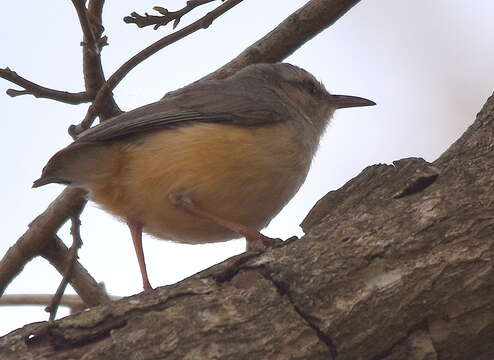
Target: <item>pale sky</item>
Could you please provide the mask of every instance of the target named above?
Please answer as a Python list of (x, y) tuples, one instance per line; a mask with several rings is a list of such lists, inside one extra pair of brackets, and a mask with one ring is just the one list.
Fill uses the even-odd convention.
[[(264, 233), (269, 236), (285, 238), (303, 234), (298, 226), (315, 202), (329, 191), (337, 189), (367, 166), (413, 156), (433, 161), (469, 126), (494, 87), (494, 53), (492, 46), (494, 2), (490, 0), (367, 0), (360, 3), (329, 29), (311, 41), (286, 60), (311, 72), (332, 92), (366, 97), (378, 103), (375, 107), (341, 110), (336, 115), (324, 138), (306, 182), (294, 199), (273, 221)], [(29, 222), (42, 212), (63, 188), (60, 184), (31, 190), (31, 185), (50, 156), (71, 141), (67, 133), (67, 126), (80, 122), (88, 105), (73, 106), (27, 96), (11, 98), (3, 93), (12, 85), (0, 78), (0, 125), (3, 136), (0, 149), (2, 167), (0, 216), (3, 232), (0, 242), (0, 257), (24, 233)], [(209, 29), (200, 31), (162, 51), (137, 67), (115, 90), (116, 100), (122, 109), (127, 110), (158, 100), (163, 94), (194, 81), (224, 64), (306, 2), (302, 0), (267, 1), (246, 0), (214, 22)], [(19, 0), (2, 4), (3, 20), (0, 24), (0, 68), (8, 66), (22, 76), (47, 87), (70, 91), (83, 91), (81, 69), (81, 33), (74, 9), (70, 1), (52, 0), (48, 8), (45, 1)], [(111, 295), (127, 296), (141, 291), (141, 280), (130, 235), (126, 226), (89, 203), (82, 217), (83, 247), (79, 254), (81, 262), (98, 281), (103, 282)], [(181, 245), (145, 236), (144, 247), (151, 282), (155, 287), (176, 282), (244, 250), (244, 240), (208, 245)], [(156, 31), (125, 24), (120, 20), (134, 10), (142, 14), (156, 5), (167, 6), (171, 10), (181, 8), (186, 0), (168, 0), (162, 4), (156, 0), (106, 1), (104, 22), (110, 45), (103, 50), (104, 71), (109, 75), (133, 54), (171, 31), (168, 27)], [(42, 259), (36, 259), (8, 286), (7, 293), (54, 293), (61, 276)], [(42, 307), (0, 307), (0, 336), (29, 322), (48, 320)], [(185, 17), (180, 26), (186, 25), (206, 11), (206, 6)], [(62, 238), (70, 242), (69, 228), (65, 227), (58, 232)]]

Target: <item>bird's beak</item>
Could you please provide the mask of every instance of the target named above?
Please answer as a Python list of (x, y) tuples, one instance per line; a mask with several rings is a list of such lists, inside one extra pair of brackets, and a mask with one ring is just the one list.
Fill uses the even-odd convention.
[(368, 106), (372, 106), (377, 104), (370, 100), (363, 98), (354, 96), (340, 95), (331, 95), (331, 94), (327, 97), (329, 102), (335, 109), (344, 108), (355, 107)]

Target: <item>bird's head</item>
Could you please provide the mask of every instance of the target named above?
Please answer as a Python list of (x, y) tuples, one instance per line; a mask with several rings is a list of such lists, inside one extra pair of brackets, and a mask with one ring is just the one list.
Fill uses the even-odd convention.
[[(345, 95), (338, 95), (330, 94), (321, 82), (317, 80), (314, 76), (302, 68), (286, 63), (281, 63), (269, 64), (257, 64), (251, 65), (242, 70), (245, 75), (261, 79), (276, 91), (279, 95), (287, 100), (295, 109), (301, 113), (316, 125), (325, 126), (335, 110), (342, 108), (367, 106), (376, 105), (373, 101), (360, 97)], [(315, 124), (318, 122), (322, 124)]]

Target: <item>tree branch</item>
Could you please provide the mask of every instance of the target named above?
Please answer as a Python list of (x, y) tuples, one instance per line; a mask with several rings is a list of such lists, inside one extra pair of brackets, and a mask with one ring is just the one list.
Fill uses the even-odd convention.
[[(107, 294), (103, 285), (104, 284), (97, 283), (94, 279), (80, 263), (76, 260), (74, 263), (71, 276), (70, 283), (74, 289), (88, 307), (96, 306), (111, 301), (112, 297)], [(51, 263), (60, 274), (65, 274), (67, 270), (67, 259), (70, 257), (69, 250), (61, 240), (56, 236), (54, 236), (47, 246), (42, 249), (40, 255)]]
[[(71, 0), (76, 10), (82, 30), (84, 39), (82, 44), (86, 50), (90, 52), (94, 55), (99, 55), (102, 48), (102, 44), (97, 43), (96, 37), (90, 24), (87, 14), (87, 10), (85, 6), (85, 1), (81, 0)], [(104, 4), (101, 2), (101, 6)]]
[(91, 96), (86, 92), (73, 93), (51, 89), (42, 86), (28, 80), (20, 76), (9, 68), (0, 69), (0, 78), (2, 78), (20, 86), (26, 90), (22, 90), (8, 89), (6, 92), (9, 96), (14, 97), (24, 95), (32, 95), (38, 98), (44, 98), (75, 105), (91, 101)]
[[(80, 233), (80, 213), (76, 214), (72, 214), (71, 219), (71, 233), (73, 240), (72, 245), (66, 258), (66, 265), (63, 277), (52, 299), (49, 304), (44, 310), (50, 314), (49, 319), (51, 321), (55, 320), (59, 305), (66, 288), (72, 276), (75, 263), (78, 257), (78, 251), (83, 244), (82, 239)], [(81, 212), (83, 210), (81, 207)]]
[(209, 27), (214, 20), (244, 0), (227, 0), (227, 1), (195, 22), (157, 41), (141, 51), (126, 62), (112, 75), (100, 89), (93, 103), (89, 108), (85, 117), (79, 125), (73, 125), (69, 128), (69, 132), (73, 138), (90, 127), (103, 106), (106, 97), (132, 69), (152, 55), (166, 47), (199, 30)]
[[(0, 298), (0, 306), (10, 306), (14, 305), (23, 306), (47, 306), (51, 301), (54, 295), (44, 294), (11, 294), (9, 295), (5, 295)], [(64, 306), (70, 309), (71, 313), (84, 310), (87, 306), (81, 299), (78, 295), (62, 295), (60, 302), (60, 306)]]
[(341, 17), (361, 0), (312, 0), (292, 14), (271, 31), (262, 38), (254, 43), (232, 60), (217, 70), (202, 79), (222, 79), (231, 76), (239, 70), (251, 64), (263, 62), (270, 63), (280, 62), (291, 54), (316, 35), (324, 30), (336, 22)]
[[(31, 259), (41, 254), (45, 258), (63, 275), (66, 268), (66, 260), (68, 256), (68, 250), (61, 240), (54, 235), (73, 213), (77, 213), (86, 205), (85, 191), (75, 188), (67, 188), (50, 204), (51, 205), (30, 224), (28, 229), (6, 253), (0, 263), (0, 297), (8, 285)], [(71, 284), (88, 306), (94, 306), (109, 301), (107, 294), (78, 262), (75, 262)]]
[(0, 295), (2, 295), (9, 283), (22, 269), (26, 263), (30, 261), (33, 257), (37, 256), (72, 213), (83, 207), (86, 203), (84, 190), (72, 188), (65, 190), (50, 204), (48, 208), (31, 223), (28, 229), (7, 252), (4, 257), (0, 262)]
[[(83, 0), (71, 0), (77, 12), (83, 35), (83, 41), (81, 44), (83, 48), (83, 70), (86, 92), (91, 94), (93, 100), (100, 89), (105, 82), (105, 77), (101, 61), (101, 50), (107, 43), (107, 36), (102, 36), (104, 29), (102, 22), (102, 13), (104, 4), (104, 0), (90, 0), (87, 9)], [(102, 120), (116, 116), (122, 112), (116, 103), (111, 92), (107, 92), (104, 98), (100, 99), (103, 105), (98, 114)]]
[[(49, 294), (10, 294), (4, 295), (0, 298), (0, 306), (46, 306), (52, 301), (53, 295)], [(71, 313), (74, 313), (85, 309), (89, 306), (77, 295), (63, 295), (60, 301), (60, 306), (64, 306), (69, 308)], [(117, 296), (110, 297), (111, 301), (115, 301), (121, 298)]]
[(197, 7), (216, 0), (190, 0), (186, 2), (186, 6), (179, 10), (174, 12), (170, 12), (166, 8), (156, 6), (152, 8), (163, 16), (154, 16), (147, 13), (143, 16), (142, 16), (135, 12), (131, 12), (131, 16), (127, 16), (123, 19), (125, 23), (134, 23), (140, 28), (152, 25), (154, 25), (154, 30), (156, 30), (161, 26), (167, 25), (170, 21), (174, 20), (173, 29), (177, 27), (182, 17)]
[[(102, 25), (102, 11), (105, 0), (89, 0), (89, 10), (85, 6), (85, 1), (81, 0), (71, 0), (77, 12), (83, 33), (84, 40), (80, 43), (83, 47), (83, 71), (86, 91), (77, 93), (72, 93), (50, 89), (41, 86), (21, 77), (8, 68), (0, 69), (0, 77), (1, 77), (22, 87), (26, 90), (7, 89), (7, 94), (12, 97), (24, 95), (32, 95), (36, 97), (46, 98), (74, 105), (92, 101), (101, 87), (105, 82), (104, 74), (101, 62), (101, 50), (107, 43), (107, 37), (102, 35), (104, 29)], [(103, 105), (98, 115), (103, 119), (114, 117), (122, 112), (119, 108), (110, 92), (108, 92), (105, 97), (100, 100)]]

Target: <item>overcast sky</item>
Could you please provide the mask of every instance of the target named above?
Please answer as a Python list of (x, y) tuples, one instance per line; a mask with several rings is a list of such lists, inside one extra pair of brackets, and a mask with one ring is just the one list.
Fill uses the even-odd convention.
[[(331, 92), (363, 96), (378, 102), (376, 107), (339, 110), (325, 136), (306, 182), (297, 195), (264, 232), (270, 236), (285, 238), (302, 234), (299, 224), (315, 202), (329, 191), (337, 189), (367, 166), (413, 156), (433, 161), (469, 126), (494, 87), (494, 53), (492, 47), (494, 2), (490, 0), (366, 0), (356, 6), (333, 26), (302, 47), (286, 61), (305, 68), (321, 80)], [(72, 106), (28, 96), (13, 98), (0, 94), (1, 163), (0, 216), (3, 231), (0, 243), (0, 257), (25, 232), (28, 223), (41, 213), (64, 187), (52, 184), (37, 190), (30, 187), (51, 155), (70, 142), (66, 127), (81, 121), (88, 105)], [(127, 110), (158, 100), (164, 93), (187, 84), (207, 74), (224, 64), (306, 2), (302, 0), (267, 1), (247, 0), (214, 22), (209, 29), (198, 32), (152, 57), (129, 74), (114, 92), (121, 109)], [(2, 4), (3, 17), (0, 23), (0, 67), (9, 67), (28, 79), (48, 87), (69, 91), (80, 91), (84, 88), (81, 72), (81, 32), (71, 1), (53, 0), (48, 3), (34, 0), (19, 0)], [(141, 292), (141, 280), (128, 228), (90, 203), (82, 216), (82, 236), (85, 244), (79, 254), (81, 262), (97, 280), (104, 283), (110, 294), (124, 296)], [(244, 250), (244, 240), (208, 245), (181, 245), (146, 237), (144, 245), (151, 283), (156, 287), (176, 282)], [(174, 10), (183, 6), (185, 0), (150, 1), (108, 1), (104, 13), (104, 22), (110, 45), (103, 50), (104, 71), (109, 75), (133, 54), (169, 32), (171, 28), (141, 29), (120, 20), (134, 10), (142, 14), (158, 4)], [(61, 276), (42, 259), (35, 259), (9, 286), (6, 293), (54, 293)], [(41, 307), (0, 308), (0, 336), (29, 322), (47, 320), (47, 315)], [(183, 19), (180, 26), (186, 25), (206, 10), (206, 5)], [(70, 242), (69, 229), (65, 226), (58, 234)], [(1, 94), (12, 85), (0, 78)]]

